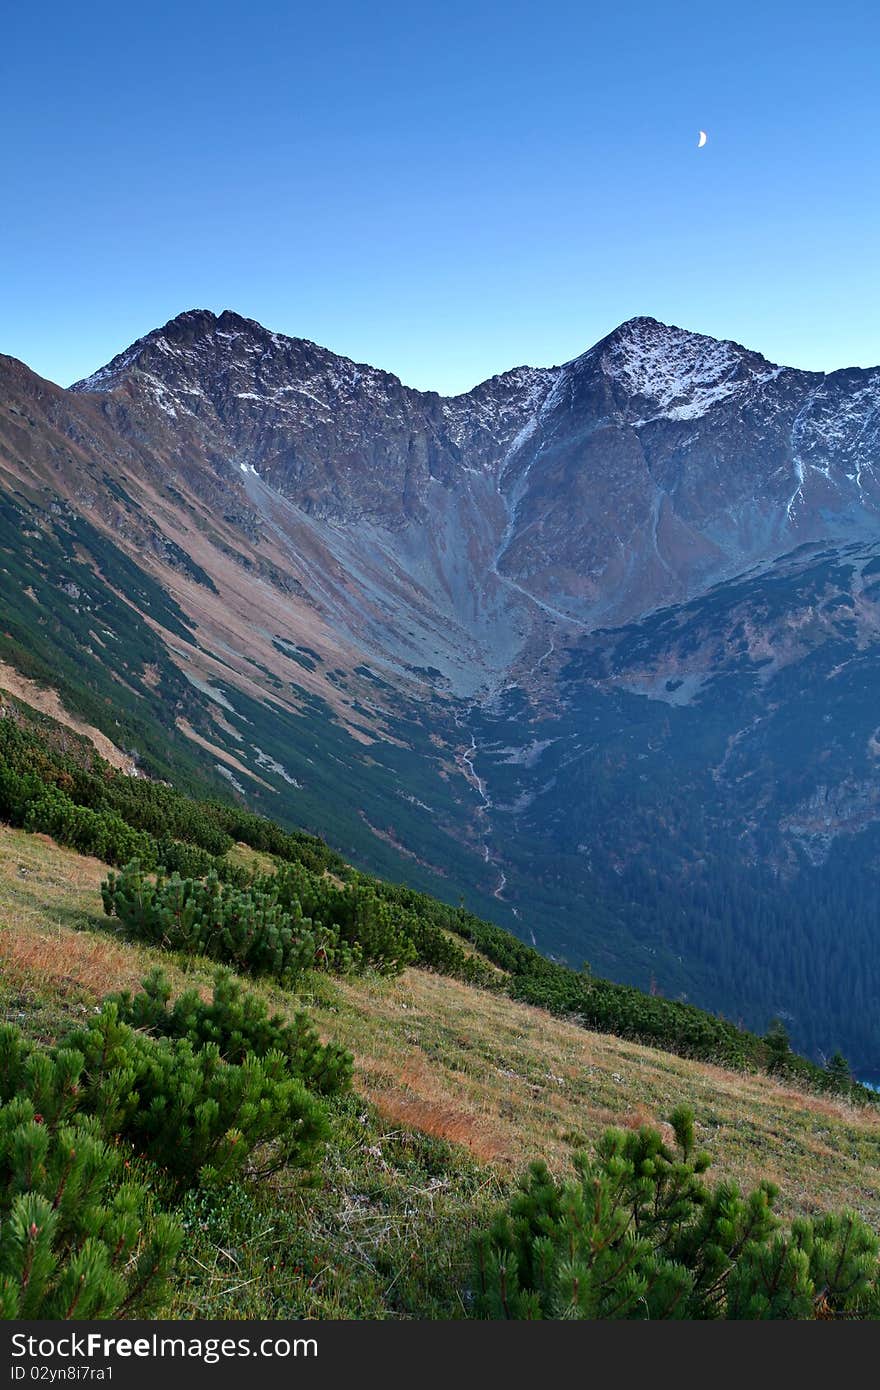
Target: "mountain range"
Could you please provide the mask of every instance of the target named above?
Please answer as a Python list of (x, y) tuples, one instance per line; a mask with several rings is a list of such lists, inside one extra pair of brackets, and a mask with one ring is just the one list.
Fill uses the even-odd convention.
[(779, 1015), (801, 1047), (821, 1055), (841, 1046), (864, 1072), (880, 1071), (880, 953), (875, 922), (880, 854), (880, 720), (876, 703), (880, 621), (880, 368), (817, 373), (776, 366), (749, 349), (639, 317), (626, 323), (577, 359), (556, 368), (516, 367), (453, 399), (407, 388), (395, 377), (233, 314), (183, 313), (68, 390), (42, 380), (13, 358), (0, 360), (0, 670), (57, 692), (69, 710), (114, 741), (135, 770), (247, 802), (319, 833), (363, 865), (493, 916), (551, 955), (718, 1010), (759, 1029)]

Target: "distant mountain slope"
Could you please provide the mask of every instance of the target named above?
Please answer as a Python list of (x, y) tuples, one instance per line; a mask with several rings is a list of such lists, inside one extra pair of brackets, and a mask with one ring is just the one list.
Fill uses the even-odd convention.
[[(236, 315), (192, 311), (156, 330), (74, 389), (105, 394), (118, 424), (134, 433), (134, 419), (148, 418), (151, 436), (171, 423), (180, 454), (196, 444), (212, 475), (228, 480), (239, 469), (257, 518), (267, 506), (253, 476), (316, 522), (363, 527), (367, 544), (381, 545), (389, 560), (448, 621), (450, 607), (464, 635), (500, 605), (507, 622), (533, 624), (553, 615), (590, 627), (635, 616), (663, 603), (679, 600), (757, 560), (777, 558), (805, 540), (876, 533), (880, 493), (874, 472), (880, 438), (880, 370), (841, 371), (827, 376), (778, 367), (742, 346), (635, 318), (564, 368), (513, 370), (451, 400), (411, 390), (390, 375), (349, 361), (305, 341), (283, 337)], [(400, 637), (393, 607), (385, 616), (387, 645)]]
[(408, 389), (395, 377), (232, 314), (193, 310), (170, 320), (68, 392), (41, 381), (11, 359), (0, 359), (0, 477), (6, 574), (0, 656), (80, 695), (79, 712), (161, 775), (201, 780), (323, 834), (365, 865), (470, 904), (569, 960), (724, 1009), (760, 1029), (782, 1012), (801, 1046), (824, 1052), (839, 1044), (867, 1069), (880, 1069), (880, 951), (873, 920), (880, 860), (874, 695), (878, 624), (873, 567), (880, 552), (880, 369), (816, 374), (773, 365), (749, 349), (639, 317), (563, 367), (513, 369), (454, 399)]

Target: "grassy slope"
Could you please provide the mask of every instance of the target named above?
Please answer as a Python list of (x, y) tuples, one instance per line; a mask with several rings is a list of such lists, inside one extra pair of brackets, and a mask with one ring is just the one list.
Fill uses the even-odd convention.
[[(748, 1185), (765, 1176), (779, 1183), (787, 1213), (850, 1205), (880, 1227), (880, 1116), (827, 1098), (804, 1095), (765, 1076), (746, 1076), (585, 1030), (543, 1012), (424, 971), (410, 969), (399, 979), (314, 977), (308, 1001), (323, 1032), (349, 1047), (356, 1056), (356, 1090), (369, 1104), (361, 1128), (372, 1136), (368, 1149), (409, 1131), (454, 1146), (471, 1182), (473, 1158), (487, 1191), (496, 1191), (539, 1152), (557, 1169), (565, 1166), (572, 1151), (595, 1138), (609, 1123), (661, 1122), (675, 1104), (685, 1099), (695, 1107), (700, 1142), (714, 1154), (716, 1174), (729, 1173)], [(161, 953), (127, 944), (104, 916), (98, 890), (105, 866), (59, 847), (46, 838), (0, 827), (0, 954), (4, 1011), (50, 1037), (64, 1016), (86, 1009), (105, 992), (135, 984)], [(290, 1011), (300, 1002), (268, 986), (264, 991), (275, 1007)], [(177, 984), (185, 981), (182, 966), (162, 957)], [(209, 983), (209, 966), (185, 976)]]
[[(307, 1186), (299, 1175), (281, 1174), (261, 1188), (232, 1184), (217, 1199), (195, 1192), (186, 1198), (183, 1214), (188, 1234), (178, 1265), (174, 1298), (162, 1315), (182, 1318), (385, 1317), (457, 1317), (462, 1311), (457, 1290), (466, 1282), (468, 1237), (475, 1221), (488, 1214), (506, 1187), (506, 1175), (481, 1166), (467, 1151), (427, 1133), (390, 1124), (358, 1094), (336, 1101), (332, 1137), (315, 1181)], [(210, 986), (213, 968), (207, 962), (190, 969), (170, 955), (124, 942), (103, 914), (99, 888), (105, 865), (61, 848), (48, 838), (0, 826), (0, 1015), (46, 1042), (72, 1019), (79, 1020), (109, 991), (135, 986), (151, 966), (160, 963), (176, 987)], [(247, 988), (264, 993), (274, 1007), (293, 1014), (303, 1001), (247, 980)], [(239, 861), (263, 858), (242, 846), (231, 852)]]

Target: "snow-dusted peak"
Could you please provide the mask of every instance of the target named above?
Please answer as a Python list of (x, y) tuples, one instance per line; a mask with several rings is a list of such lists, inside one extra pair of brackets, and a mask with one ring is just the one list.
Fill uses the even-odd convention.
[(203, 336), (212, 331), (217, 322), (217, 316), (209, 310), (190, 310), (177, 315), (160, 328), (155, 329), (144, 335), (92, 374), (74, 383), (70, 389), (77, 391), (109, 391), (129, 374), (137, 370), (141, 358), (153, 348), (173, 354), (175, 350), (173, 344), (183, 336)]
[(738, 344), (664, 324), (652, 318), (640, 317), (627, 321), (599, 344), (588, 357), (596, 355), (605, 374), (620, 384), (627, 397), (648, 409), (648, 419), (690, 420), (702, 415), (715, 405), (745, 391), (754, 384), (774, 379), (783, 369)]
[(372, 399), (380, 406), (402, 388), (398, 379), (389, 373), (354, 362), (308, 340), (285, 336), (226, 309), (219, 316), (208, 310), (188, 310), (138, 340), (99, 371), (73, 385), (75, 391), (109, 392), (133, 382), (172, 419), (201, 412), (200, 402), (210, 401), (219, 408), (236, 401), (241, 409), (293, 416), (299, 403), (307, 401), (326, 412), (338, 409), (342, 400)]
[[(334, 451), (354, 456), (379, 432), (408, 441), (427, 429), (435, 441), (413, 447), (451, 452), (472, 471), (491, 470), (515, 439), (527, 437), (534, 427), (534, 418), (562, 369), (521, 367), (507, 371), (452, 399), (408, 388), (393, 374), (349, 359), (304, 338), (291, 338), (226, 309), (221, 314), (195, 309), (184, 312), (142, 338), (100, 370), (76, 384), (74, 390), (108, 393), (121, 390), (145, 399), (178, 424), (197, 418), (213, 430), (278, 431), (311, 437), (331, 431)], [(401, 442), (402, 457), (410, 445)]]
[(824, 375), (778, 367), (740, 345), (642, 317), (628, 320), (584, 354), (560, 368), (516, 367), (452, 398), (410, 389), (392, 374), (352, 360), (307, 340), (275, 332), (230, 310), (191, 309), (143, 337), (74, 389), (121, 395), (128, 411), (140, 403), (163, 414), (176, 431), (209, 439), (211, 456), (255, 466), (264, 477), (313, 476), (316, 494), (328, 495), (328, 466), (341, 474), (334, 497), (352, 489), (358, 476), (372, 484), (384, 472), (384, 490), (401, 489), (412, 506), (426, 478), (504, 477), (515, 463), (529, 470), (536, 456), (592, 419), (661, 436), (667, 424), (678, 441), (682, 423), (708, 419), (708, 432), (716, 439), (730, 437), (731, 427), (745, 411), (772, 433), (781, 419), (787, 420), (779, 447), (781, 476), (792, 481), (788, 496), (801, 487), (804, 469), (826, 474), (832, 454), (845, 466), (845, 478), (861, 485), (864, 471), (877, 467), (880, 444), (877, 373), (860, 370)]

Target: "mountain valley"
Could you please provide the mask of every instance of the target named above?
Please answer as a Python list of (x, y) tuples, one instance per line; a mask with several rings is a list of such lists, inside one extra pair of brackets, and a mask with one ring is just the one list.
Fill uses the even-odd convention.
[(227, 312), (188, 311), (67, 391), (41, 380), (12, 358), (0, 358), (0, 658), (111, 739), (141, 772), (208, 795), (239, 798), (274, 818), (321, 834), (356, 863), (487, 915), (554, 957), (719, 1011), (760, 1031), (779, 1015), (800, 1047), (822, 1057), (839, 1047), (864, 1071), (880, 1070), (880, 953), (875, 924), (880, 851), (880, 722), (874, 697), (880, 645), (880, 369), (817, 374), (775, 366), (748, 349), (643, 319), (631, 320), (573, 362), (554, 368), (516, 368), (450, 400), (404, 387), (397, 378)]

